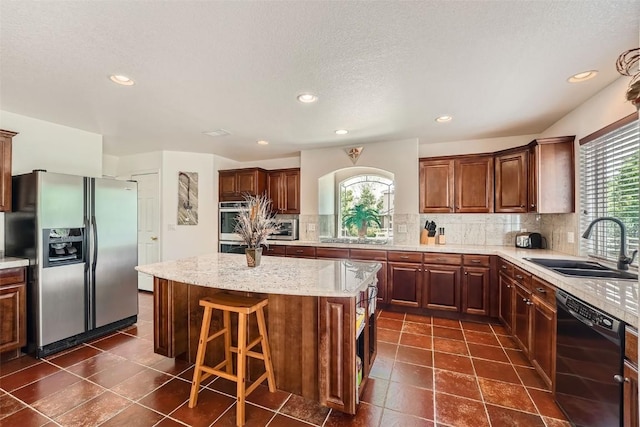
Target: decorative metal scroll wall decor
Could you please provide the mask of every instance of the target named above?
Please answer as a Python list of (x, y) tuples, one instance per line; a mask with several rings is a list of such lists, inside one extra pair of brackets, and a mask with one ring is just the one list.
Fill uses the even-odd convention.
[(179, 172), (178, 177), (178, 216), (177, 221), (178, 225), (198, 225), (198, 172)]

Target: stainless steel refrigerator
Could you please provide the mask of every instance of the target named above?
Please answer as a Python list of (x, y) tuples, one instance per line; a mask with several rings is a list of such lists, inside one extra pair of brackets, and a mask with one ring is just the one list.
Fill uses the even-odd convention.
[(13, 211), (5, 214), (5, 253), (10, 256), (29, 258), (27, 300), (28, 351), (41, 357), (70, 347), (136, 322), (138, 311), (137, 274), (134, 268), (137, 264), (137, 186), (136, 182), (84, 177), (38, 171), (13, 177)]

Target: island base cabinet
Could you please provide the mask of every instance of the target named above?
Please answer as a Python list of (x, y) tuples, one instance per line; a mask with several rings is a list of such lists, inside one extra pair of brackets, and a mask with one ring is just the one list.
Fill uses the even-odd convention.
[(639, 427), (640, 423), (639, 416), (640, 418), (638, 400), (638, 369), (625, 359), (623, 372), (625, 380), (623, 390), (623, 427)]
[[(188, 297), (187, 293), (188, 287), (184, 284), (163, 279), (154, 278), (154, 352), (164, 356), (174, 358), (184, 353), (188, 352), (188, 337), (187, 332), (189, 330), (182, 327), (182, 319), (188, 312)], [(188, 323), (187, 319), (184, 320)]]

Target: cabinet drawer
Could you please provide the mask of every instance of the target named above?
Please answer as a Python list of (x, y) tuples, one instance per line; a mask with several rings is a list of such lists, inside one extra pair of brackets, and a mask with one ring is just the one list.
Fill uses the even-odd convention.
[(18, 268), (0, 269), (0, 285), (5, 285), (25, 282), (25, 270), (22, 266)]
[(354, 249), (350, 249), (350, 259), (359, 260), (365, 260), (386, 261), (387, 259), (387, 252), (380, 250), (355, 249)]
[(263, 255), (280, 256), (285, 256), (286, 252), (286, 246), (278, 245), (271, 245), (267, 248), (263, 248)]
[(552, 307), (556, 307), (555, 287), (552, 285), (534, 276), (531, 280), (531, 289), (532, 295), (536, 296), (540, 299), (545, 301), (549, 303)]
[(391, 261), (399, 262), (422, 263), (422, 253), (418, 252), (397, 252), (389, 251), (388, 254), (388, 260)]
[(514, 266), (513, 269), (513, 277), (514, 281), (527, 290), (531, 290), (531, 281), (532, 275), (529, 273), (519, 268)]
[(465, 254), (463, 257), (463, 265), (468, 266), (479, 266), (490, 267), (490, 255), (469, 255)]
[(498, 273), (502, 273), (511, 278), (513, 278), (513, 265), (501, 258), (499, 258), (498, 265)]
[(462, 265), (462, 255), (456, 254), (450, 254), (428, 253), (423, 253), (423, 262), (430, 264), (443, 264), (454, 265), (458, 266)]
[(349, 249), (345, 248), (336, 248), (316, 247), (316, 258), (326, 258), (345, 259), (349, 259)]
[(625, 357), (637, 366), (638, 364), (638, 335), (637, 330), (629, 326), (626, 326), (625, 331)]
[(312, 246), (286, 246), (286, 256), (295, 257), (315, 258), (316, 254), (316, 248)]

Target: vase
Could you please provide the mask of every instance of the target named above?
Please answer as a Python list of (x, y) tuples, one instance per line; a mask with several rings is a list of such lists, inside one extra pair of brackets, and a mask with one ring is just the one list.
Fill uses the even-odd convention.
[(248, 267), (256, 267), (260, 265), (263, 247), (258, 247), (260, 248), (245, 248), (245, 251), (247, 262)]

